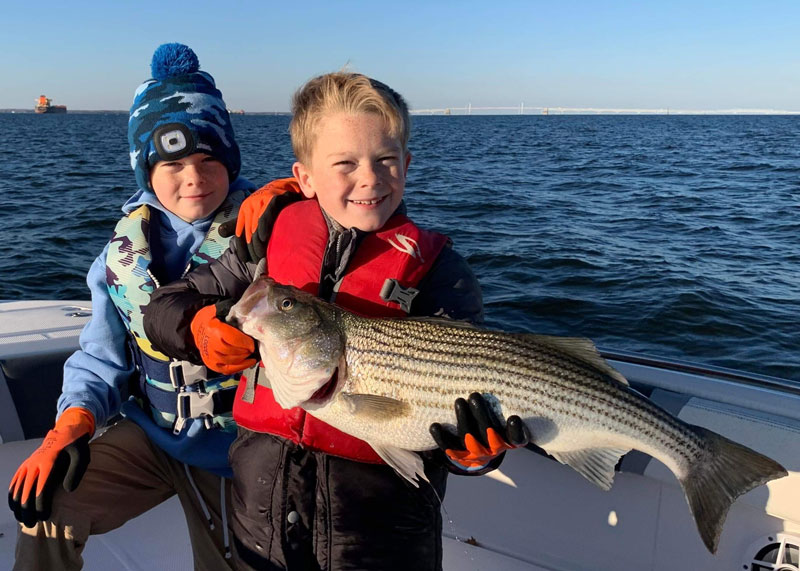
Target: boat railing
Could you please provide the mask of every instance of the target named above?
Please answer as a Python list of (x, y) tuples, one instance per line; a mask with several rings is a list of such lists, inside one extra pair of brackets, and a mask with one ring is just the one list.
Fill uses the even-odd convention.
[(800, 396), (800, 382), (786, 379), (715, 366), (683, 361), (676, 359), (668, 359), (650, 356), (645, 354), (603, 349), (598, 349), (604, 358), (611, 361), (615, 361), (652, 368), (731, 381), (764, 389), (781, 391)]

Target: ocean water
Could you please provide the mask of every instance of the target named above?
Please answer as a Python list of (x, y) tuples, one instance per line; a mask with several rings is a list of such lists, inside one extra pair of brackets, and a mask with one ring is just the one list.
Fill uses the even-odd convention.
[[(800, 288), (800, 117), (774, 116), (418, 116), (413, 118), (412, 155), (406, 197), (410, 215), (420, 224), (449, 234), (482, 283), (488, 325), (511, 331), (590, 337), (602, 348), (632, 351), (800, 380)], [(87, 299), (85, 274), (110, 235), (124, 201), (135, 190), (126, 141), (126, 114), (67, 114), (61, 116), (0, 113), (0, 299)], [(234, 116), (234, 121), (243, 156), (243, 174), (258, 183), (289, 175), (293, 159), (287, 130), (288, 116)]]

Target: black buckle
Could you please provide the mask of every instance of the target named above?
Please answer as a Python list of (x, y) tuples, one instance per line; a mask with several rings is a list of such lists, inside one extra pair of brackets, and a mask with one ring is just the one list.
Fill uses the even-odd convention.
[(411, 308), (411, 304), (413, 300), (420, 291), (412, 287), (405, 288), (399, 284), (397, 280), (389, 278), (385, 280), (379, 295), (385, 301), (397, 303), (405, 313), (410, 313)]

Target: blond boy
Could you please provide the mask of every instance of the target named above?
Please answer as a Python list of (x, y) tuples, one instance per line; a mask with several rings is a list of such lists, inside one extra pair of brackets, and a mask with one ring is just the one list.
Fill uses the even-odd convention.
[[(339, 72), (313, 78), (295, 94), (290, 130), (296, 159), (292, 169), (303, 195), (288, 193), (273, 200), (261, 215), (255, 235), (268, 242), (267, 248), (251, 248), (253, 238), (240, 239), (231, 250), (205, 270), (158, 292), (150, 305), (171, 323), (180, 322), (179, 334), (155, 320), (144, 323), (150, 336), (162, 351), (229, 373), (247, 367), (253, 342), (237, 343), (240, 332), (224, 322), (225, 312), (251, 282), (262, 254), (270, 276), (360, 313), (377, 317), (440, 316), (475, 322), (483, 320), (480, 290), (473, 273), (445, 236), (420, 228), (406, 216), (403, 198), (410, 160), (408, 107), (402, 97), (386, 85), (363, 75)], [(298, 409), (284, 410), (276, 403), (263, 373), (248, 376), (240, 385), (233, 411), (240, 433), (230, 452), (234, 476), (234, 513), (231, 519), (239, 569), (432, 569), (441, 569), (442, 557), (440, 505), (447, 473), (481, 473), (496, 466), (503, 449), (524, 443), (525, 436), (509, 418), (509, 433), (489, 412), (479, 395), (457, 401), (459, 434), (434, 425), (431, 432), (446, 452), (423, 454), (430, 485), (414, 488), (388, 467), (366, 443), (342, 433)]]

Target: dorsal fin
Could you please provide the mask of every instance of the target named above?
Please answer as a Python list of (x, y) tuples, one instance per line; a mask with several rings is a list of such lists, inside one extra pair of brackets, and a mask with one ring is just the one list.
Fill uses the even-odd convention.
[(466, 321), (462, 321), (441, 317), (410, 317), (406, 318), (400, 318), (406, 321), (411, 321), (424, 322), (451, 327), (456, 327), (468, 329), (478, 329), (478, 327), (470, 322)]
[(600, 354), (592, 341), (586, 338), (572, 337), (563, 337), (529, 334), (516, 334), (523, 338), (528, 339), (535, 343), (545, 345), (554, 348), (599, 370), (618, 382), (626, 386), (629, 384), (626, 378), (620, 373), (611, 367)]

